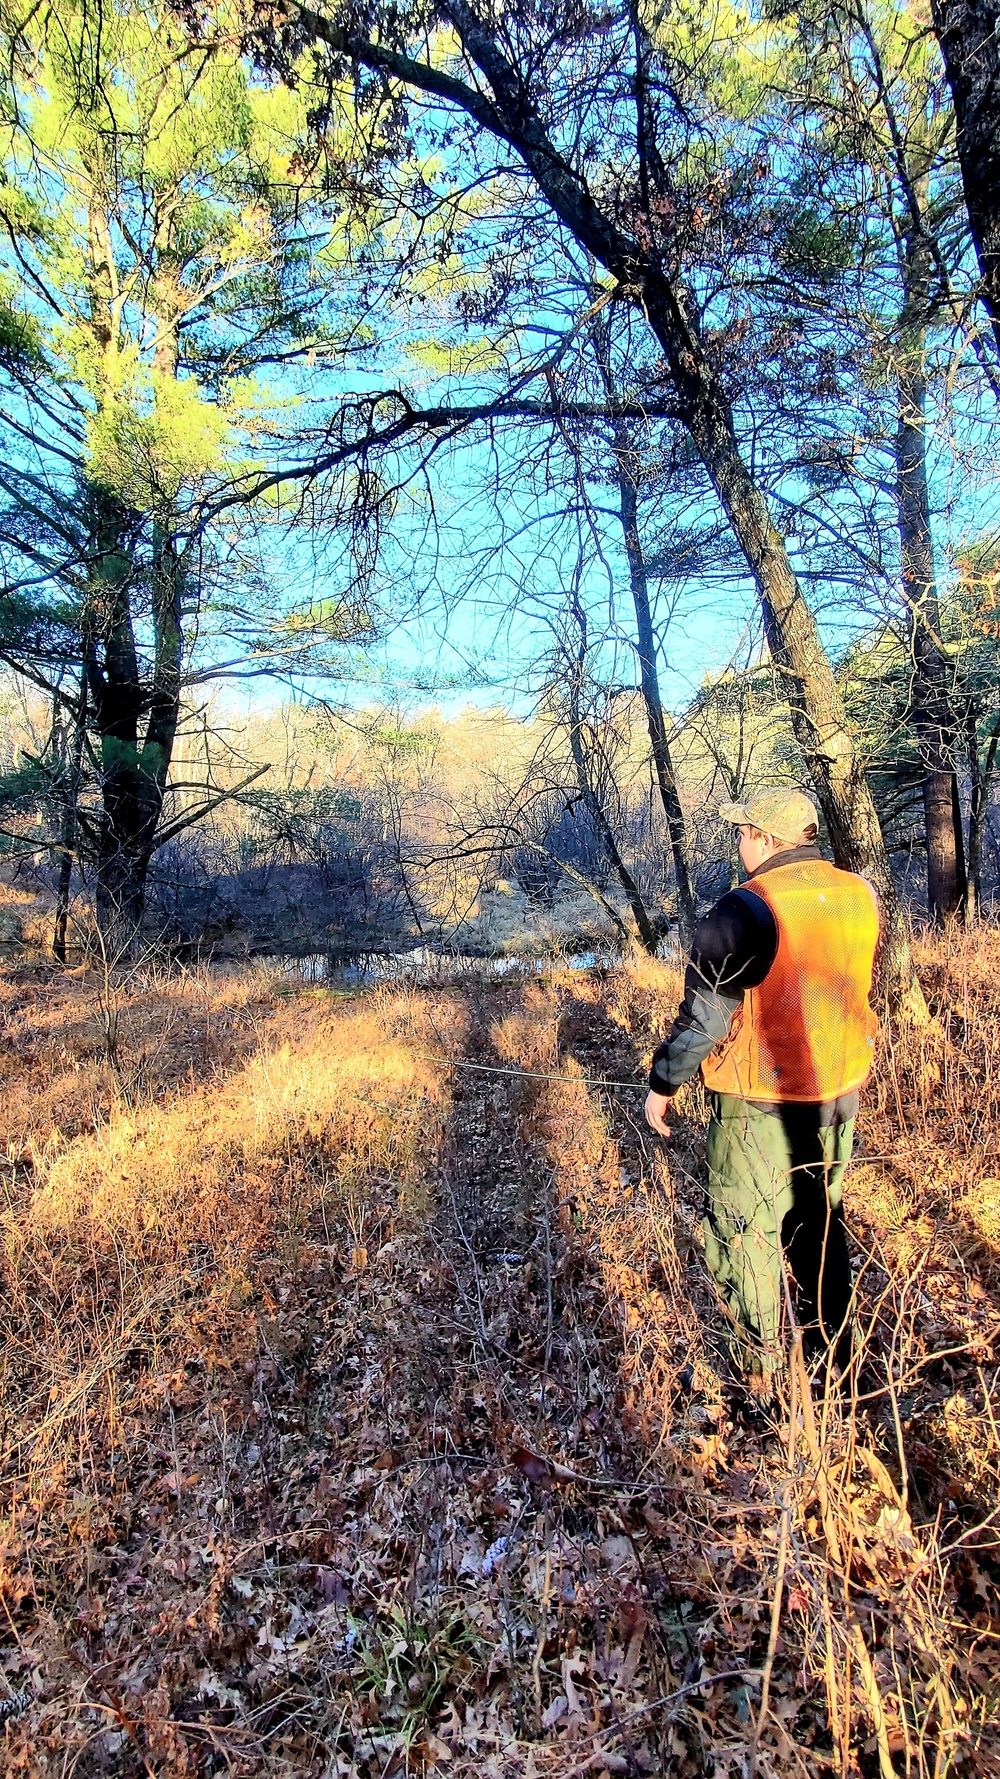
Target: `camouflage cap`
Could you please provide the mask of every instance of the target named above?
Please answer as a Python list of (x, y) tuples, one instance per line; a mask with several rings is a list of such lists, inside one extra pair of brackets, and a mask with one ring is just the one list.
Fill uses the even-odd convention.
[(819, 827), (819, 814), (811, 798), (802, 791), (788, 787), (763, 788), (743, 803), (729, 802), (720, 805), (719, 812), (723, 819), (736, 825), (752, 827), (785, 843), (804, 843), (807, 830)]

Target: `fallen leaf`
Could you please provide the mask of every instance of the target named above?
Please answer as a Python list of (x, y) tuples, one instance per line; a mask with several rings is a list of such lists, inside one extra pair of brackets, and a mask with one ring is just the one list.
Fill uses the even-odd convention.
[(344, 1578), (338, 1571), (328, 1568), (318, 1568), (315, 1572), (315, 1584), (317, 1593), (324, 1604), (342, 1604), (348, 1599), (348, 1590)]
[(527, 1479), (534, 1482), (545, 1480), (583, 1481), (588, 1480), (571, 1469), (525, 1447), (517, 1447), (512, 1455), (512, 1461)]
[(426, 1730), (423, 1736), (422, 1743), (425, 1754), (432, 1764), (448, 1762), (453, 1759), (453, 1752), (447, 1742), (430, 1730)]
[(628, 1639), (627, 1647), (616, 1685), (626, 1690), (633, 1682), (640, 1655), (643, 1640), (649, 1621), (641, 1601), (635, 1596), (627, 1593), (620, 1603), (619, 1614), (623, 1632)]

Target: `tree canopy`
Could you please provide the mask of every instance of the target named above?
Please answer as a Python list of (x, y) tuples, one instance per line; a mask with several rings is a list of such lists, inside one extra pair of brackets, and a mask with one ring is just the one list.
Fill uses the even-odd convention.
[(80, 0), (8, 28), (0, 375), (4, 386), (2, 658), (46, 690), (81, 743), (58, 753), (85, 842), (94, 850), (104, 907), (136, 926), (150, 857), (181, 817), (170, 812), (170, 759), (184, 703), (219, 675), (283, 675), (320, 686), (412, 612), (474, 676), (484, 668), (483, 617), (515, 634), (542, 691), (553, 629), (577, 602), (587, 630), (586, 662), (604, 684), (639, 688), (680, 907), (692, 918), (684, 808), (671, 751), (672, 624), (685, 623), (685, 654), (708, 588), (727, 588), (749, 622), (787, 699), (800, 765), (816, 787), (836, 855), (870, 874), (885, 904), (894, 979), (907, 981), (906, 939), (877, 808), (882, 756), (850, 682), (881, 669), (921, 797), (931, 909), (943, 917), (967, 903), (974, 806), (968, 730), (983, 664), (947, 638), (969, 549), (990, 549), (997, 370), (946, 65), (921, 13), (889, 4), (643, 8), (415, 6), (407, 9), (285, 4), (275, 12), (181, 5), (158, 12)]

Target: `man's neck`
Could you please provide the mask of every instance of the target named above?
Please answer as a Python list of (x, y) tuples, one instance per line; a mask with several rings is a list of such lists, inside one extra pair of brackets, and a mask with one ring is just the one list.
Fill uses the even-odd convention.
[(747, 882), (751, 881), (763, 873), (775, 868), (794, 863), (822, 860), (822, 854), (816, 843), (805, 843), (795, 847), (785, 847), (767, 857), (748, 877)]

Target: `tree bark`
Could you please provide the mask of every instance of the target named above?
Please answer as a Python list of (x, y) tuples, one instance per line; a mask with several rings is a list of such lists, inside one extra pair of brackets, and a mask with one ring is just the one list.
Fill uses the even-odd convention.
[(650, 603), (645, 559), (638, 526), (638, 488), (636, 456), (624, 427), (615, 427), (615, 457), (618, 468), (619, 508), (637, 630), (637, 647), (641, 685), (654, 768), (669, 838), (678, 899), (678, 924), (683, 945), (691, 941), (695, 922), (695, 906), (688, 859), (686, 825), (669, 745), (658, 678), (657, 653)]
[(126, 955), (132, 948), (141, 918), (145, 876), (141, 862), (141, 814), (137, 776), (139, 724), (143, 700), (131, 613), (135, 520), (114, 497), (99, 489), (91, 489), (93, 550), (88, 596), (81, 622), (89, 701), (99, 739), (102, 809), (97, 852), (96, 877), (97, 921), (107, 959)]
[(154, 658), (151, 684), (142, 682), (134, 633), (132, 609), (133, 541), (136, 518), (99, 490), (94, 492), (96, 539), (94, 571), (83, 626), (89, 700), (100, 741), (102, 808), (96, 872), (97, 920), (108, 960), (125, 960), (133, 954), (141, 931), (149, 866), (155, 847), (179, 714), (182, 641), (180, 607), (183, 573), (171, 535), (156, 528), (152, 584)]
[(105, 928), (116, 933), (116, 950), (129, 953), (139, 937), (144, 913), (148, 870), (156, 846), (179, 711), (179, 692), (175, 695), (171, 682), (179, 684), (180, 628), (165, 625), (156, 640), (160, 671), (146, 700), (145, 733), (140, 740), (137, 723), (132, 718), (131, 688), (105, 679), (103, 701), (105, 719), (117, 709), (123, 711), (123, 722), (116, 725), (112, 716), (102, 740), (102, 758), (105, 762), (105, 811), (98, 868), (98, 912), (104, 914)]
[(968, 837), (967, 882), (965, 917), (968, 924), (972, 924), (978, 914), (982, 896), (981, 873), (982, 846), (988, 812), (990, 783), (994, 772), (1000, 738), (1000, 718), (995, 722), (988, 739), (985, 758), (980, 757), (978, 726), (978, 709), (975, 701), (970, 701), (966, 711), (966, 740), (970, 778), (970, 807)]
[(982, 280), (982, 296), (992, 320), (997, 346), (1000, 351), (1000, 7), (995, 0), (932, 0), (932, 15), (955, 108), (958, 152), (967, 208)]
[(81, 675), (78, 703), (73, 725), (72, 741), (62, 795), (59, 841), (59, 861), (53, 939), (53, 957), (64, 967), (67, 962), (67, 935), (72, 873), (76, 855), (78, 824), (78, 806), (87, 723), (87, 677), (85, 669)]
[(912, 718), (922, 761), (928, 901), (932, 916), (939, 924), (963, 909), (965, 898), (960, 809), (954, 754), (958, 729), (951, 705), (948, 664), (940, 646), (940, 614), (934, 560), (926, 461), (926, 404), (925, 349), (931, 262), (924, 237), (914, 232), (905, 243), (903, 310), (901, 314), (897, 379), (896, 498), (901, 547), (901, 570), (912, 662)]
[[(762, 494), (743, 460), (730, 407), (678, 284), (665, 271), (651, 231), (633, 239), (600, 205), (577, 171), (548, 137), (518, 70), (507, 60), (492, 29), (477, 17), (465, 0), (442, 0), (441, 10), (488, 85), (489, 95), (457, 78), (445, 68), (421, 62), (333, 23), (294, 0), (280, 0), (279, 10), (340, 54), (453, 105), (515, 150), (556, 215), (579, 245), (613, 276), (620, 296), (640, 309), (661, 347), (678, 397), (679, 411), (730, 523), (756, 585), (772, 656), (784, 675), (794, 731), (822, 805), (837, 863), (865, 874), (877, 892), (882, 911), (881, 979), (891, 1003), (919, 1019), (927, 1011), (913, 973), (908, 928), (895, 888), (874, 804), (853, 746), (840, 693), (816, 625)], [(642, 118), (637, 135), (646, 173), (659, 174), (650, 161), (648, 120)]]

